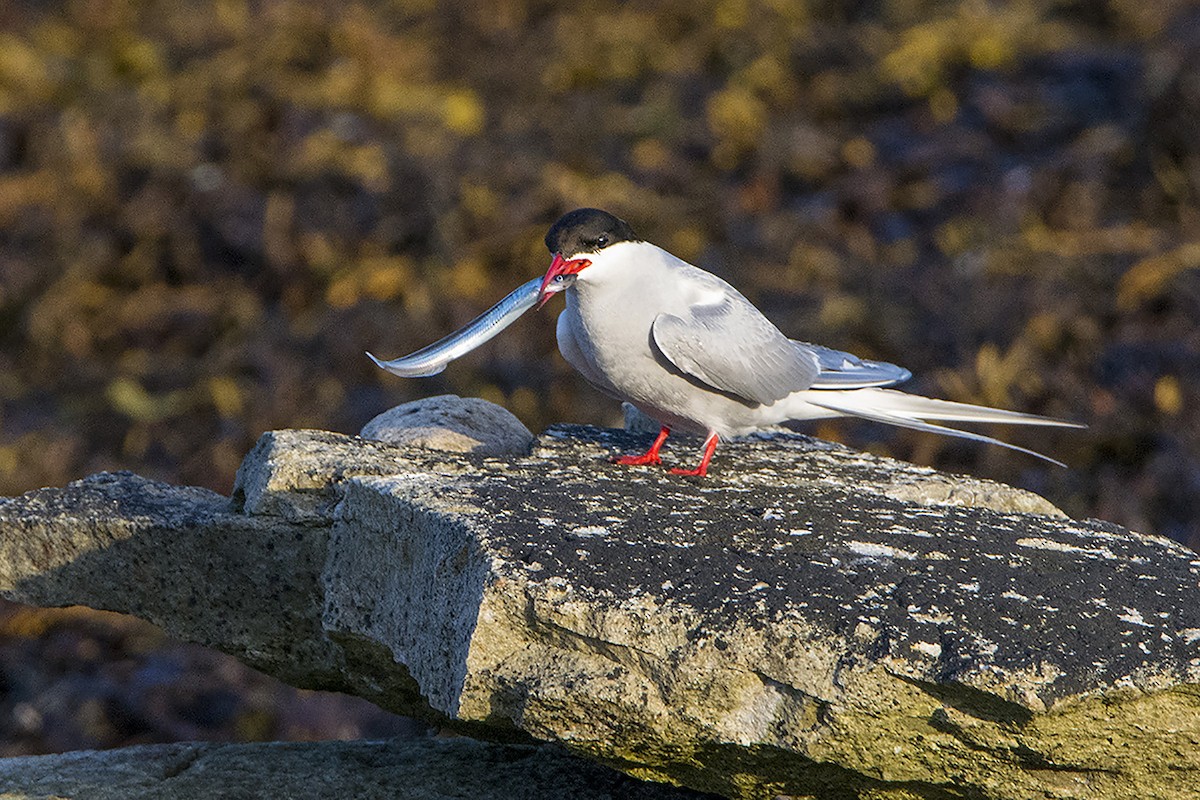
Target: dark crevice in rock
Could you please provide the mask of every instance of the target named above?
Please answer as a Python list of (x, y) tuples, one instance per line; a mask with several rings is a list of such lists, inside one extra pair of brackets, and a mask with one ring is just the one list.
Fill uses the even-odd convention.
[(166, 765), (163, 772), (163, 780), (169, 780), (175, 778), (192, 768), (192, 766), (204, 756), (207, 752), (202, 748), (196, 747), (188, 750), (181, 754), (180, 758)]
[[(773, 798), (780, 800), (788, 800), (793, 797), (816, 798), (823, 800), (865, 800), (869, 798), (919, 798), (923, 800), (990, 800), (988, 793), (976, 788), (916, 780), (890, 780), (862, 773), (837, 764), (807, 759), (782, 749), (769, 747), (754, 747), (745, 752), (722, 743), (698, 743), (697, 748), (687, 756), (691, 764), (721, 765), (729, 783), (713, 787), (718, 793), (731, 797)], [(635, 774), (639, 772), (637, 765), (613, 763), (615, 767)], [(688, 767), (684, 766), (671, 773), (677, 780), (679, 775), (688, 776)], [(779, 776), (773, 781), (764, 781), (755, 777), (764, 775)], [(685, 776), (682, 781), (685, 785), (690, 782)]]
[(548, 620), (538, 614), (535, 602), (530, 598), (525, 605), (525, 615), (527, 624), (547, 640), (552, 641), (555, 645), (599, 656), (620, 666), (644, 674), (650, 674), (656, 670), (648, 668), (647, 661), (662, 663), (661, 656), (632, 646), (606, 640), (585, 634)]

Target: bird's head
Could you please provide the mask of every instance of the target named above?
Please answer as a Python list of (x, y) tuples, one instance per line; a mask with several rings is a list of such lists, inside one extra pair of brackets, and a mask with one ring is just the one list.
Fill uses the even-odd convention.
[(545, 238), (546, 245), (553, 257), (552, 262), (544, 277), (540, 290), (538, 308), (544, 305), (552, 294), (563, 291), (572, 285), (581, 271), (592, 265), (594, 259), (602, 250), (620, 242), (639, 240), (627, 222), (602, 210), (582, 207), (563, 215), (549, 230)]

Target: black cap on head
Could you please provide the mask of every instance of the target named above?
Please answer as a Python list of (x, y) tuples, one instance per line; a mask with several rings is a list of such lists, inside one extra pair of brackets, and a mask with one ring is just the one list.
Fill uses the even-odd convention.
[(584, 253), (594, 253), (617, 242), (639, 240), (628, 223), (609, 213), (598, 209), (582, 208), (567, 213), (552, 225), (545, 238), (546, 245), (551, 253), (559, 253), (568, 258)]

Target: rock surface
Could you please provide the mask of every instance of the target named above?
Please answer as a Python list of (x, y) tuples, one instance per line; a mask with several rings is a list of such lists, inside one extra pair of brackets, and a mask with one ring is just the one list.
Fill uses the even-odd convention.
[(713, 796), (639, 781), (551, 748), (488, 744), (463, 738), (358, 742), (225, 744), (195, 743), (133, 747), (112, 751), (87, 751), (56, 755), (0, 759), (0, 800), (42, 800), (49, 797), (76, 800), (166, 800), (294, 798), (309, 800), (462, 800), (546, 800), (562, 798), (586, 800), (704, 800)]
[(473, 453), (484, 455), (527, 454), (534, 440), (533, 434), (508, 409), (479, 398), (464, 398), (454, 395), (442, 395), (401, 404), (378, 415), (366, 423), (360, 433), (363, 438), (450, 452)]
[(299, 685), (343, 689), (481, 737), (550, 740), (630, 774), (737, 797), (1026, 798), (1186, 797), (1200, 781), (1200, 563), (1182, 546), (1099, 522), (1066, 520), (1041, 498), (984, 481), (959, 479), (797, 436), (760, 437), (723, 447), (709, 479), (683, 479), (656, 468), (613, 467), (608, 457), (646, 446), (646, 436), (565, 426), (544, 433), (528, 457), (494, 458), (407, 449), (320, 431), (266, 433), (244, 462), (232, 502), (202, 490), (166, 486), (127, 474), (102, 476), (0, 502), (0, 590), (11, 599), (40, 604), (82, 603), (145, 616), (178, 636), (216, 646)]

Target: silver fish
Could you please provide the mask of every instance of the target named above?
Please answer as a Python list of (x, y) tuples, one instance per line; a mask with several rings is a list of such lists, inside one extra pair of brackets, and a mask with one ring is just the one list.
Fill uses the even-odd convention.
[(448, 363), (478, 347), (506, 328), (525, 312), (537, 303), (543, 278), (535, 278), (521, 285), (486, 312), (461, 329), (428, 346), (409, 355), (388, 361), (382, 361), (369, 352), (367, 354), (377, 366), (401, 377), (425, 377), (435, 375), (443, 371)]

